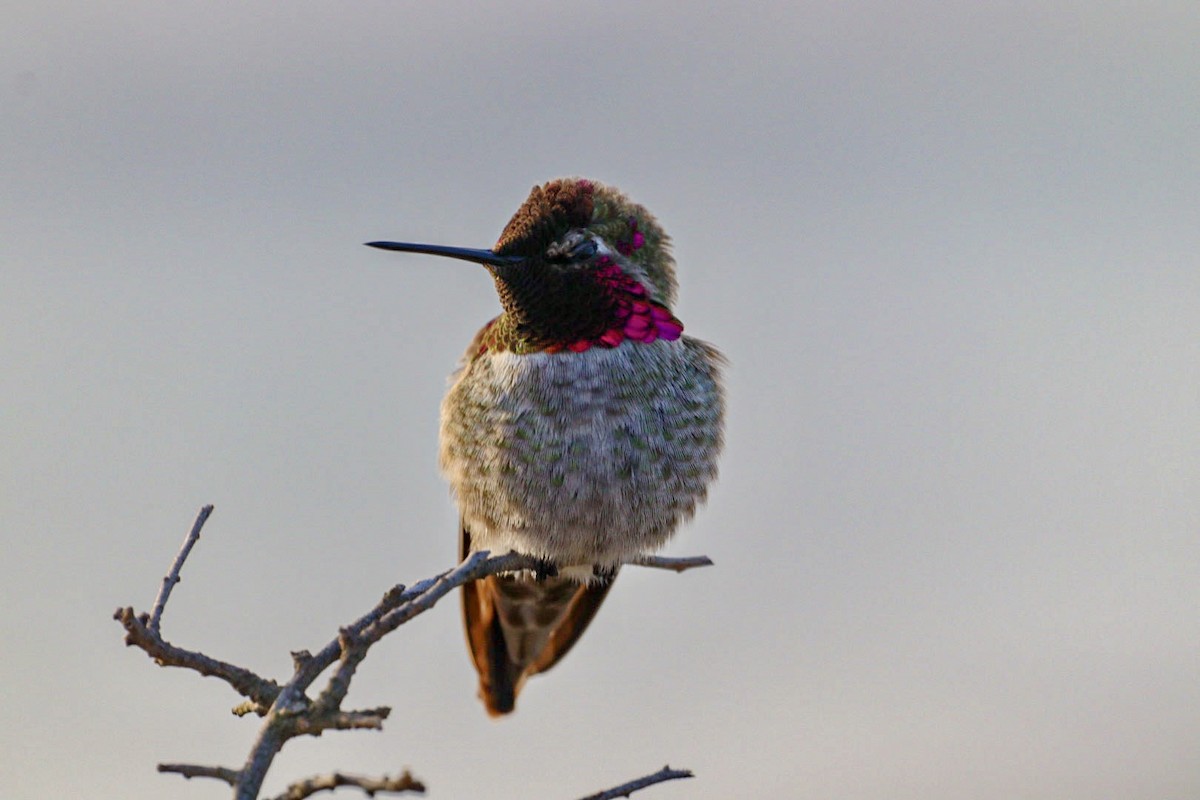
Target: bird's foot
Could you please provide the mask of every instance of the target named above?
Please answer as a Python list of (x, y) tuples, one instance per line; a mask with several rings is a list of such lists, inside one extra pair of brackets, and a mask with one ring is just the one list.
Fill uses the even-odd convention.
[(604, 583), (612, 581), (615, 577), (617, 573), (617, 568), (613, 566), (606, 567), (598, 564), (593, 566), (592, 570), (595, 577)]

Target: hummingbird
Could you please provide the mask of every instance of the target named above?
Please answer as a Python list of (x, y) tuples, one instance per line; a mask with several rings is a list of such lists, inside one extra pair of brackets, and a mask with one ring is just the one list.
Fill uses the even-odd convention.
[(468, 648), (479, 677), (479, 695), (491, 717), (511, 713), (526, 679), (557, 665), (584, 632), (614, 583), (620, 564), (661, 547), (706, 497), (723, 443), (723, 358), (713, 346), (689, 336), (673, 310), (677, 286), (669, 238), (652, 214), (615, 188), (587, 178), (565, 178), (534, 187), (490, 250), (378, 240), (370, 247), (453, 258), (483, 265), (493, 278), (502, 310), (476, 334), (453, 375), (441, 408), (439, 462), (460, 511), (459, 554), (514, 551), (538, 559), (540, 569), (488, 577), (462, 587), (462, 610)]

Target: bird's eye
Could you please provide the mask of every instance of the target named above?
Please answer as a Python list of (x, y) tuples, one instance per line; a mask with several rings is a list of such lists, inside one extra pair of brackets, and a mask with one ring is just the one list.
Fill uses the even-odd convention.
[(597, 245), (595, 241), (589, 238), (584, 240), (571, 249), (570, 254), (571, 261), (580, 261), (589, 259), (595, 256), (597, 251)]
[(565, 241), (557, 242), (549, 247), (546, 253), (547, 259), (552, 262), (563, 264), (575, 263), (588, 260), (596, 255), (598, 248), (596, 242), (590, 238), (572, 238)]

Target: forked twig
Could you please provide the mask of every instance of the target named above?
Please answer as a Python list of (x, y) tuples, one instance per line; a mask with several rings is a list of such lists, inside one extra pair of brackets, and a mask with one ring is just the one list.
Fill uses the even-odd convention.
[[(159, 764), (158, 771), (219, 779), (233, 786), (238, 800), (255, 800), (275, 756), (289, 739), (303, 735), (318, 735), (328, 729), (380, 729), (391, 710), (386, 707), (353, 711), (340, 709), (358, 665), (375, 643), (407, 621), (429, 609), (455, 588), (490, 575), (544, 568), (536, 559), (515, 553), (494, 556), (485, 551), (473, 553), (456, 567), (409, 587), (398, 585), (389, 590), (373, 609), (343, 629), (314, 656), (305, 650), (293, 653), (294, 673), (284, 686), (238, 666), (169, 644), (160, 634), (161, 617), (184, 564), (214, 507), (203, 506), (163, 582), (151, 614), (138, 614), (130, 607), (118, 609), (114, 616), (126, 630), (126, 644), (139, 647), (161, 665), (182, 667), (222, 679), (248, 700), (234, 709), (238, 715), (253, 711), (265, 717), (256, 740), (242, 769), (184, 764)], [(343, 786), (354, 786), (373, 796), (376, 792), (423, 791), (425, 787), (406, 771), (397, 778), (365, 778), (336, 772), (293, 784), (276, 800), (301, 800), (313, 794)], [(588, 797), (583, 800), (610, 800), (667, 780), (691, 777), (692, 772), (665, 768), (656, 773)], [(640, 556), (627, 564), (679, 572), (713, 564), (706, 556), (683, 558)], [(325, 670), (337, 662), (338, 666), (314, 700), (306, 692)]]

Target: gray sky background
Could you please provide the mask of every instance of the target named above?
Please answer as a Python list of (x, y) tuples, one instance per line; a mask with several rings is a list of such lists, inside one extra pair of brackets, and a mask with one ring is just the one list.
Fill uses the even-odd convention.
[(376, 774), (409, 765), (438, 798), (574, 798), (670, 764), (695, 769), (698, 779), (646, 791), (646, 798), (1197, 798), (1200, 790), (1200, 188), (1200, 11), (1194, 2), (528, 3), (500, 10), (465, 2), (115, 3), (8, 3), (0, 52), (0, 361), (2, 368), (0, 770), (6, 797), (219, 798), (222, 786), (155, 774), (157, 760), (240, 765), (258, 724), (228, 715), (237, 697), (220, 682), (161, 668), (123, 644), (111, 610), (129, 603), (145, 610), (199, 506), (218, 507), (164, 618), (167, 638), (282, 678), (292, 649), (319, 647), (393, 583), (427, 577), (453, 563), (455, 512), (435, 466), (438, 404), (453, 363), (497, 304), (487, 275), (472, 266), (370, 251), (360, 242), (385, 237), (488, 247), (533, 184), (572, 173), (615, 183), (654, 211), (677, 242), (683, 322), (730, 357), (728, 445), (720, 485), (669, 552), (711, 554), (718, 567), (681, 576), (627, 569), (586, 638), (556, 670), (529, 683), (514, 717), (493, 723), (481, 711), (453, 600), (373, 650), (350, 694), (351, 706), (394, 705), (385, 733), (333, 733), (287, 746), (267, 787), (335, 768)]

